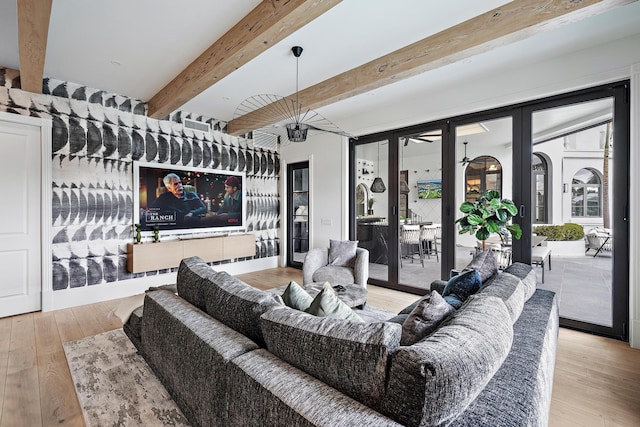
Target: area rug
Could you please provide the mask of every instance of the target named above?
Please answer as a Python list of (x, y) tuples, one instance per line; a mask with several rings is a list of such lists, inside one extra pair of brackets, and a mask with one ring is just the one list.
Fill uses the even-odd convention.
[(79, 340), (67, 342), (63, 346), (87, 427), (112, 426), (189, 426), (187, 420), (135, 348), (121, 328)]

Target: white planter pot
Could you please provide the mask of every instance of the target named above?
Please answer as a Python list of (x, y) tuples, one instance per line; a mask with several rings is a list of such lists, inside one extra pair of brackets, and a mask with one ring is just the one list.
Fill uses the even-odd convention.
[(545, 241), (541, 244), (551, 249), (551, 256), (577, 257), (581, 257), (585, 255), (585, 249), (586, 251), (585, 243), (583, 239), (579, 240), (573, 241)]

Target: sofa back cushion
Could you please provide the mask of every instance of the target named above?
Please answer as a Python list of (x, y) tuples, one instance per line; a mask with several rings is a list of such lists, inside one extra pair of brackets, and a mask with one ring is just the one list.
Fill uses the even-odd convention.
[(515, 262), (504, 271), (513, 275), (520, 279), (524, 288), (525, 301), (529, 300), (536, 290), (537, 286), (537, 279), (535, 271), (531, 265), (518, 262)]
[(480, 293), (497, 297), (502, 299), (509, 312), (512, 322), (515, 323), (519, 317), (521, 313), (525, 303), (531, 296), (535, 290), (535, 285), (536, 281), (535, 272), (530, 265), (519, 263), (515, 263), (494, 278), (487, 286), (483, 286)]
[(261, 325), (267, 348), (273, 354), (358, 401), (372, 407), (376, 406), (384, 394), (385, 382), (390, 354), (398, 347), (402, 330), (399, 324), (382, 322), (376, 323), (358, 323), (344, 320), (315, 316), (286, 307), (269, 310), (262, 316)]
[(204, 262), (201, 258), (194, 256), (195, 257), (186, 258), (181, 261), (178, 270), (176, 283), (177, 287), (178, 295), (201, 310), (205, 311), (205, 289), (212, 286), (217, 272)]
[(230, 275), (226, 272), (219, 272), (213, 278), (213, 286), (209, 286), (204, 289), (205, 305), (205, 310), (208, 314), (251, 339), (263, 347), (264, 341), (260, 325), (260, 316), (271, 308), (285, 305), (280, 296), (257, 289)]
[(392, 357), (387, 390), (378, 410), (399, 422), (408, 426), (429, 425), (446, 425), (469, 405), (483, 389), (503, 363), (510, 350), (513, 339), (513, 329), (510, 315), (502, 300), (491, 296), (476, 294), (469, 297), (465, 304), (440, 326), (433, 334), (413, 345), (398, 347)]

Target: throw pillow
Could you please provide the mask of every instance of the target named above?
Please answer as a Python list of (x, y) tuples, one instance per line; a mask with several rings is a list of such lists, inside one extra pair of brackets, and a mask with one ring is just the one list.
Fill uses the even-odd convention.
[(476, 270), (472, 270), (465, 273), (455, 276), (448, 281), (443, 291), (442, 295), (447, 302), (457, 309), (461, 307), (465, 300), (471, 295), (477, 292), (480, 288), (482, 284), (479, 272)]
[(323, 286), (322, 291), (314, 298), (309, 307), (305, 312), (320, 317), (326, 317), (349, 320), (359, 322), (364, 322), (350, 307), (340, 300), (329, 283), (327, 281)]
[(400, 344), (406, 346), (411, 345), (432, 334), (447, 317), (456, 310), (436, 291), (432, 291), (429, 298), (422, 299), (420, 302), (408, 316), (402, 326), (402, 331)]
[(294, 281), (290, 281), (289, 285), (287, 287), (282, 295), (282, 298), (285, 305), (292, 308), (303, 311), (309, 308), (313, 299), (306, 290)]
[(330, 245), (328, 257), (329, 264), (336, 266), (353, 267), (355, 260), (358, 241), (346, 241), (330, 240)]
[(489, 249), (481, 252), (473, 258), (473, 259), (462, 271), (462, 273), (467, 272), (473, 270), (477, 270), (480, 274), (481, 281), (484, 283), (488, 280), (498, 272), (498, 268), (497, 261), (494, 255), (492, 250)]

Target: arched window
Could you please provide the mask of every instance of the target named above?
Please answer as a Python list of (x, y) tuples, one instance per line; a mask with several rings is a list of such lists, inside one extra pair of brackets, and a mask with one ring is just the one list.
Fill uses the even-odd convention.
[(491, 156), (479, 156), (469, 162), (465, 170), (466, 196), (466, 200), (472, 202), (476, 200), (488, 190), (496, 190), (502, 194), (502, 168), (500, 162), (495, 158)]
[(532, 205), (534, 208), (534, 214), (533, 223), (542, 224), (548, 223), (549, 192), (548, 185), (548, 164), (544, 157), (538, 154), (534, 153), (532, 157)]
[(582, 168), (574, 176), (572, 182), (572, 217), (601, 217), (602, 181), (598, 172), (592, 169)]

